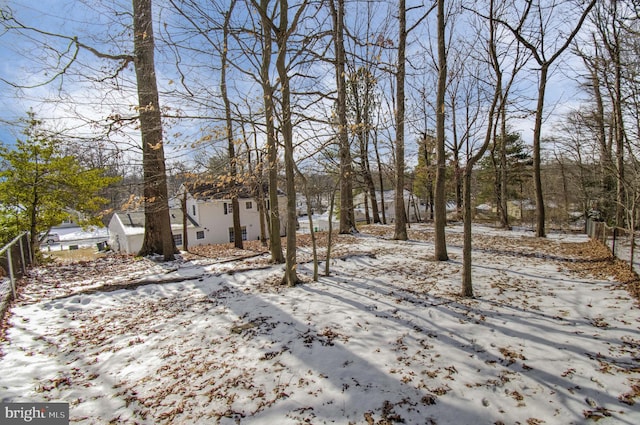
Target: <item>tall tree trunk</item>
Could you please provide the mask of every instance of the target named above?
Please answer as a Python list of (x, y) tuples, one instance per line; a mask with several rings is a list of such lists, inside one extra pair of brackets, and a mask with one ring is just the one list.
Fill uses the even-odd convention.
[(235, 148), (233, 126), (230, 101), (228, 96), (226, 75), (227, 63), (229, 30), (229, 24), (232, 12), (236, 2), (231, 0), (228, 11), (224, 14), (223, 35), (223, 43), (221, 53), (220, 87), (225, 109), (226, 136), (227, 140), (229, 161), (230, 192), (231, 198), (234, 235), (234, 246), (239, 249), (243, 249), (243, 244), (239, 206), (237, 177), (238, 173), (237, 166), (237, 160), (235, 152)]
[(363, 190), (363, 198), (364, 202), (363, 202), (365, 213), (365, 220), (366, 224), (371, 224), (371, 220), (369, 211), (368, 192), (365, 190)]
[(510, 229), (510, 226), (508, 212), (508, 180), (507, 157), (507, 138), (506, 115), (506, 98), (501, 94), (500, 105), (501, 125), (500, 136), (501, 140), (499, 156), (500, 154), (500, 186), (501, 218), (500, 216), (501, 226), (505, 229)]
[(462, 284), (462, 296), (467, 297), (473, 297), (472, 272), (472, 219), (471, 196), (471, 172), (466, 172), (466, 166), (463, 175), (463, 221), (463, 261)]
[(366, 178), (370, 202), (371, 202), (372, 207), (373, 223), (381, 223), (380, 213), (377, 201), (377, 198), (375, 186), (371, 172), (369, 168), (366, 173)]
[(370, 165), (369, 156), (370, 130), (372, 125), (371, 122), (371, 106), (373, 96), (369, 74), (366, 78), (365, 104), (364, 102), (363, 114), (364, 118), (363, 120), (364, 128), (361, 129), (361, 133), (363, 137), (362, 143), (363, 147), (361, 150), (362, 158), (364, 180), (369, 192), (369, 197), (372, 206), (373, 222), (377, 224), (381, 222), (378, 206), (376, 192)]
[(385, 201), (384, 194), (384, 182), (382, 166), (380, 154), (378, 146), (377, 132), (375, 132), (374, 141), (374, 150), (375, 152), (378, 171), (378, 177), (380, 189), (380, 194), (381, 204), (380, 202), (381, 208), (380, 206), (382, 217), (382, 224), (387, 224), (386, 213)]
[(445, 102), (447, 71), (447, 62), (445, 46), (445, 25), (444, 0), (437, 0), (437, 25), (438, 65), (439, 63), (437, 90), (436, 107), (436, 160), (437, 166), (436, 171), (435, 194), (435, 215), (434, 219), (435, 241), (435, 259), (438, 261), (444, 261), (448, 260), (448, 256), (445, 237), (446, 215), (446, 195), (445, 191), (446, 171), (445, 144)]
[(268, 208), (269, 242), (272, 263), (285, 263), (280, 233), (280, 217), (278, 195), (278, 163), (277, 142), (275, 132), (274, 119), (275, 107), (274, 109), (273, 89), (270, 79), (270, 73), (272, 49), (271, 23), (268, 17), (267, 10), (270, 0), (260, 0), (260, 12), (262, 29), (263, 49), (260, 75), (263, 92), (266, 133), (267, 139), (267, 148), (269, 204)]
[[(497, 82), (493, 96), (492, 102), (488, 112), (487, 127), (484, 140), (482, 145), (475, 154), (468, 157), (464, 170), (463, 181), (463, 195), (464, 199), (463, 216), (463, 226), (464, 230), (463, 243), (463, 253), (462, 296), (467, 297), (473, 297), (472, 272), (472, 219), (471, 196), (471, 178), (474, 166), (482, 157), (489, 146), (494, 133), (495, 112), (502, 90), (502, 77), (500, 73), (496, 71)], [(489, 46), (490, 57), (494, 71), (498, 69), (498, 57), (495, 48), (495, 27), (493, 17), (493, 11), (494, 1), (490, 1), (490, 31)]]
[[(591, 90), (592, 88), (596, 110), (596, 134), (598, 139), (601, 176), (600, 187), (601, 192), (600, 196), (601, 200), (598, 208), (605, 213), (608, 217), (610, 210), (609, 194), (612, 192), (615, 185), (615, 179), (612, 175), (613, 167), (611, 147), (607, 140), (605, 110), (599, 77), (601, 58), (596, 49), (596, 56), (592, 61), (583, 56), (583, 60), (590, 73)], [(594, 37), (594, 45), (597, 43)]]
[(244, 125), (241, 127), (247, 154), (247, 167), (249, 179), (253, 183), (252, 188), (252, 193), (257, 203), (260, 231), (259, 239), (263, 247), (267, 246), (265, 214), (265, 200), (263, 174), (263, 155), (258, 146), (258, 137), (257, 126), (254, 121), (252, 124), (253, 130), (253, 139), (254, 143), (253, 150), (255, 151), (256, 163), (254, 168), (252, 165), (251, 152), (252, 150)]
[(265, 219), (266, 215), (265, 198), (264, 188), (263, 181), (263, 159), (261, 158), (261, 154), (257, 154), (260, 156), (256, 168), (256, 175), (258, 176), (257, 189), (256, 191), (257, 195), (257, 204), (260, 223), (260, 239), (262, 246), (267, 246), (267, 232), (265, 231), (266, 225)]
[(454, 179), (456, 208), (457, 214), (456, 220), (462, 215), (463, 201), (463, 186), (462, 177), (463, 171), (460, 166), (460, 143), (458, 138), (457, 125), (456, 101), (454, 97), (452, 100), (451, 119), (451, 124), (453, 143), (453, 147), (452, 151), (453, 157)]
[(336, 108), (338, 124), (338, 135), (340, 166), (340, 207), (339, 231), (342, 235), (356, 231), (353, 201), (353, 179), (352, 160), (348, 132), (348, 127), (346, 111), (345, 53), (344, 48), (344, 0), (331, 0), (330, 4), (334, 23), (335, 69), (337, 93), (337, 101)]
[(305, 201), (307, 214), (309, 221), (309, 225), (310, 235), (312, 246), (313, 270), (313, 281), (316, 282), (318, 281), (319, 273), (319, 266), (317, 248), (316, 232), (315, 232), (313, 220), (313, 211), (311, 203), (311, 199), (312, 199), (307, 178), (304, 175), (296, 166), (295, 169), (302, 183), (305, 196)]
[(407, 33), (406, 24), (406, 4), (405, 0), (399, 0), (399, 32), (396, 85), (397, 95), (396, 115), (395, 119), (396, 123), (395, 163), (396, 173), (395, 196), (395, 226), (394, 239), (401, 240), (408, 240), (405, 208), (404, 197), (405, 147), (404, 133), (405, 127), (405, 102), (406, 44)]
[(336, 191), (338, 186), (339, 182), (332, 188), (329, 204), (328, 226), (327, 243), (326, 255), (325, 266), (325, 276), (330, 276), (330, 269), (332, 244), (333, 224), (332, 218), (334, 214), (335, 198)]
[(546, 237), (545, 224), (545, 211), (543, 194), (541, 176), (541, 133), (546, 86), (548, 75), (548, 70), (549, 64), (545, 63), (541, 67), (539, 79), (538, 96), (534, 127), (532, 153), (533, 165), (533, 174), (536, 202), (536, 237)]
[[(623, 48), (621, 38), (622, 18), (618, 12), (619, 2), (602, 2), (597, 10), (596, 16), (593, 20), (605, 49), (608, 54), (606, 58), (601, 56), (598, 49), (595, 52), (596, 56), (588, 62), (592, 73), (593, 90), (596, 95), (597, 108), (601, 107), (602, 96), (599, 92), (600, 86), (598, 72), (606, 74), (605, 85), (609, 93), (612, 111), (609, 143), (615, 142), (615, 164), (611, 153), (609, 153), (610, 161), (609, 166), (608, 181), (610, 188), (605, 188), (605, 193), (614, 192), (613, 188), (614, 182), (610, 173), (615, 172), (615, 218), (616, 225), (623, 227), (625, 219), (625, 210), (626, 204), (624, 183), (625, 177), (625, 150), (624, 146), (626, 138), (624, 124), (625, 116), (623, 110), (624, 104), (627, 100), (623, 98), (622, 88), (623, 68), (621, 53)], [(597, 48), (600, 45), (594, 35), (594, 44)], [(609, 81), (608, 74), (613, 74), (613, 82)], [(610, 147), (600, 150), (611, 151)]]
[(188, 212), (187, 205), (188, 191), (185, 183), (184, 190), (181, 200), (182, 218), (182, 224), (183, 232), (182, 236), (183, 242), (182, 246), (183, 251), (188, 252), (189, 247), (188, 234)]
[(145, 219), (145, 230), (143, 242), (139, 255), (144, 256), (154, 254), (161, 254), (165, 261), (173, 260), (176, 249), (172, 234), (169, 210), (161, 115), (154, 62), (154, 44), (151, 0), (133, 0), (133, 21), (135, 66), (139, 104), (139, 116), (143, 155)]
[(294, 28), (289, 28), (288, 17), (289, 9), (287, 0), (280, 0), (280, 21), (276, 36), (278, 51), (276, 62), (276, 69), (280, 80), (281, 90), (281, 101), (282, 115), (281, 130), (284, 148), (285, 173), (287, 193), (287, 217), (286, 230), (287, 243), (285, 260), (286, 260), (285, 274), (282, 282), (288, 286), (295, 286), (299, 281), (297, 274), (296, 229), (297, 219), (294, 162), (293, 134), (290, 99), (290, 82), (286, 64), (289, 34)]
[(380, 223), (380, 216), (376, 198), (377, 198), (373, 179), (368, 158), (368, 139), (363, 132), (369, 130), (362, 130), (359, 135), (360, 140), (361, 166), (361, 171), (368, 196), (371, 202), (371, 208), (374, 223)]
[(622, 227), (625, 225), (625, 213), (626, 201), (624, 184), (625, 178), (625, 156), (624, 151), (625, 139), (624, 118), (623, 107), (622, 80), (621, 45), (618, 24), (617, 2), (611, 2), (614, 18), (614, 27), (612, 31), (613, 42), (607, 44), (611, 56), (613, 60), (614, 74), (614, 94), (613, 105), (615, 117), (616, 160), (617, 176), (616, 205), (616, 225)]

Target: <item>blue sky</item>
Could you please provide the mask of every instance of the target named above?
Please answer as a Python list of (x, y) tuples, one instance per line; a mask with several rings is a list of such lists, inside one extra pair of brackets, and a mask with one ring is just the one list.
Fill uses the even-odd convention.
[[(7, 124), (25, 116), (28, 109), (33, 108), (39, 118), (47, 120), (55, 118), (59, 125), (77, 127), (77, 131), (86, 135), (93, 130), (89, 127), (80, 125), (73, 115), (77, 112), (97, 121), (106, 119), (111, 112), (130, 113), (136, 102), (135, 93), (131, 87), (132, 69), (128, 70), (127, 77), (117, 81), (120, 86), (128, 89), (121, 93), (105, 91), (105, 85), (98, 88), (72, 72), (65, 77), (61, 92), (59, 82), (35, 89), (17, 91), (0, 81), (0, 141), (9, 143), (20, 136), (18, 130)], [(131, 7), (131, 0), (118, 0), (106, 2), (89, 0), (44, 0), (40, 2), (29, 0), (0, 0), (1, 8), (9, 7), (26, 23), (47, 31), (84, 36), (81, 40), (111, 53), (118, 53), (130, 47), (129, 33), (123, 31), (123, 23), (128, 23), (129, 16), (114, 11), (128, 11)], [(42, 50), (34, 40), (5, 33), (0, 35), (0, 77), (8, 80), (34, 84), (45, 80), (50, 74), (44, 72), (42, 60), (50, 64), (57, 60), (52, 51)], [(575, 84), (558, 72), (549, 83), (547, 110), (551, 112), (554, 102), (562, 102), (555, 108), (555, 113), (574, 107), (578, 99)], [(167, 121), (167, 138), (170, 146), (185, 143), (198, 138), (203, 123), (192, 121), (185, 126)], [(156, 55), (159, 85), (169, 91), (179, 80), (174, 68), (161, 66), (163, 62), (170, 63), (174, 58), (169, 51)], [(260, 102), (259, 89), (247, 83), (247, 77), (233, 70), (230, 74), (233, 89), (242, 95), (245, 90), (254, 93), (256, 103)], [(78, 59), (81, 63), (96, 72), (112, 65), (83, 52)], [(190, 78), (195, 75), (209, 83), (209, 87), (215, 95), (217, 77), (210, 69), (190, 69)], [(512, 128), (523, 133), (524, 140), (531, 140), (532, 117), (511, 121)], [(434, 33), (425, 30), (410, 37), (413, 43), (427, 43)], [(155, 12), (162, 16), (163, 22), (171, 22), (170, 10), (161, 7), (166, 2), (157, 2)], [(416, 149), (411, 131), (416, 131), (417, 125), (409, 126), (407, 155), (411, 156)], [(326, 71), (326, 87), (318, 86), (320, 90), (330, 90), (333, 78), (329, 67)], [(535, 74), (531, 74), (526, 82), (533, 97), (536, 84)], [(99, 42), (106, 37), (112, 37), (117, 47), (108, 48)], [(125, 143), (135, 143), (135, 131), (124, 135)], [(418, 44), (411, 44), (408, 49), (409, 56), (420, 48)], [(57, 50), (64, 49), (66, 42), (57, 41)], [(88, 35), (93, 32), (99, 35), (93, 39)], [(169, 99), (164, 103), (174, 106)], [(188, 55), (181, 60), (190, 60)], [(419, 54), (412, 61), (420, 59)], [(260, 105), (253, 105), (257, 110)], [(42, 103), (43, 98), (49, 101)]]
[[(53, 77), (52, 69), (68, 62), (74, 51), (68, 49), (70, 41), (27, 31), (17, 34), (12, 30), (0, 34), (0, 78), (21, 86), (37, 86), (30, 88), (16, 88), (4, 81), (0, 81), (1, 96), (0, 101), (0, 141), (11, 142), (20, 136), (20, 130), (13, 125), (20, 119), (26, 117), (27, 111), (33, 110), (38, 118), (43, 120), (55, 128), (67, 126), (79, 128), (79, 122), (74, 121), (73, 107), (88, 116), (97, 113), (97, 102), (104, 102), (107, 106), (114, 101), (123, 100), (110, 98), (109, 94), (94, 89), (86, 78), (77, 73), (78, 66), (72, 66), (63, 78), (56, 78), (48, 84), (43, 84)], [(131, 20), (126, 16), (119, 17), (101, 10), (107, 7), (101, 1), (95, 4), (96, 9), (87, 6), (84, 1), (60, 0), (45, 0), (39, 3), (26, 0), (5, 0), (1, 3), (4, 12), (11, 13), (25, 25), (35, 27), (43, 31), (71, 36), (78, 35), (81, 41), (110, 53), (116, 52), (118, 47), (111, 51), (86, 35), (95, 30), (102, 34), (112, 31), (113, 39), (120, 44), (124, 38), (117, 33), (120, 20)], [(106, 64), (82, 51), (76, 59), (87, 69), (96, 68), (88, 72), (95, 74)], [(108, 115), (108, 109), (102, 108), (99, 114)], [(57, 53), (67, 51), (60, 59)], [(131, 2), (121, 2), (131, 8)], [(109, 6), (118, 3), (109, 1)], [(49, 48), (42, 46), (45, 41)], [(78, 130), (87, 133), (88, 129)]]

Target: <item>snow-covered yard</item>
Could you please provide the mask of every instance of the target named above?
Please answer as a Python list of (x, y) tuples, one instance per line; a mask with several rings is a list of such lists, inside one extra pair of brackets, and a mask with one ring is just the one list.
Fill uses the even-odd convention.
[(409, 242), (391, 241), (392, 227), (372, 226), (360, 235), (339, 237), (331, 265), (331, 276), (312, 282), (309, 246), (300, 247), (298, 273), (306, 282), (294, 288), (281, 287), (282, 266), (270, 266), (266, 255), (229, 262), (198, 257), (166, 264), (111, 255), (98, 260), (36, 270), (11, 313), (0, 360), (0, 395), (3, 401), (69, 401), (72, 423), (225, 424), (530, 424), (640, 424), (640, 310), (635, 300), (611, 276), (626, 280), (623, 272), (603, 259), (607, 255), (584, 236), (552, 235), (543, 241), (528, 234), (477, 227), (474, 248), (475, 299), (460, 299), (461, 228), (448, 228), (449, 262), (434, 262), (431, 228), (412, 225)]

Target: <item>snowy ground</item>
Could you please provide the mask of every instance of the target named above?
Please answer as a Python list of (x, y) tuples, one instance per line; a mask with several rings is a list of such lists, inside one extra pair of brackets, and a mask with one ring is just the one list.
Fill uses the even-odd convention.
[(341, 237), (334, 251), (337, 257), (331, 261), (331, 276), (312, 283), (309, 246), (300, 248), (298, 273), (306, 282), (294, 288), (281, 287), (282, 266), (270, 266), (265, 255), (229, 262), (198, 257), (166, 264), (117, 256), (36, 271), (11, 313), (0, 360), (0, 396), (3, 401), (69, 401), (72, 423), (225, 424), (528, 424), (640, 424), (640, 309), (629, 293), (609, 276), (626, 279), (586, 237), (552, 235), (544, 241), (529, 234), (477, 227), (474, 248), (475, 299), (460, 299), (461, 229), (448, 228), (449, 262), (433, 262), (433, 240), (430, 228), (412, 225), (409, 242), (390, 240), (391, 227), (374, 226), (362, 235)]

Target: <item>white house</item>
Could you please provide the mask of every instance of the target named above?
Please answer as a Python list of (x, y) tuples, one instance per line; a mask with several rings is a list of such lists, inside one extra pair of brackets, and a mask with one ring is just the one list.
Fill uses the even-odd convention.
[[(229, 191), (222, 189), (214, 183), (182, 185), (178, 193), (187, 193), (186, 207), (187, 215), (187, 234), (189, 246), (228, 243), (234, 240), (232, 203)], [(137, 254), (142, 245), (144, 233), (144, 212), (121, 212), (114, 215), (109, 223), (110, 245), (115, 251)], [(243, 240), (258, 240), (261, 234), (258, 204), (247, 189), (239, 188), (238, 193), (240, 212), (240, 220)], [(178, 249), (183, 246), (183, 214), (181, 208), (170, 208), (172, 233)], [(281, 225), (281, 236), (285, 236), (286, 226), (286, 195), (280, 191), (278, 197)], [(265, 223), (265, 233), (268, 238), (268, 227)], [(267, 209), (269, 204), (267, 199)]]
[[(187, 200), (186, 205), (188, 214), (199, 226), (198, 233), (193, 237), (189, 234), (189, 244), (198, 245), (228, 243), (233, 241), (233, 215), (231, 197), (229, 189), (220, 187), (214, 183), (201, 183), (187, 186)], [(258, 240), (260, 236), (260, 214), (257, 202), (250, 190), (245, 187), (239, 187), (237, 191), (240, 210), (240, 221), (242, 230), (243, 240)], [(286, 208), (287, 198), (283, 191), (278, 191), (278, 203), (280, 220), (281, 236), (285, 236), (286, 226)], [(184, 185), (180, 188), (179, 193), (184, 193), (185, 189)], [(265, 208), (270, 209), (269, 202), (267, 198)], [(268, 238), (268, 225), (265, 224), (265, 231)], [(264, 190), (265, 196), (269, 191), (265, 186)]]

